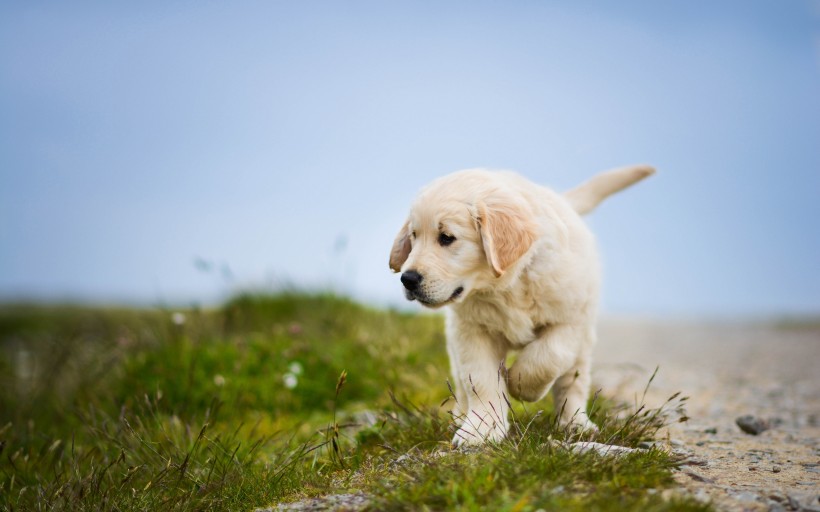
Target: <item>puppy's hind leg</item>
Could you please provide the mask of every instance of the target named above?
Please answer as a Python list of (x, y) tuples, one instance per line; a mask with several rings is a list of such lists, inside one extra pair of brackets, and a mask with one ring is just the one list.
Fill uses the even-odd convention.
[(586, 430), (598, 431), (597, 427), (588, 417), (586, 411), (586, 402), (589, 394), (590, 380), (590, 359), (588, 353), (582, 353), (574, 366), (557, 380), (552, 389), (555, 408), (559, 415), (559, 422), (562, 426), (571, 425)]

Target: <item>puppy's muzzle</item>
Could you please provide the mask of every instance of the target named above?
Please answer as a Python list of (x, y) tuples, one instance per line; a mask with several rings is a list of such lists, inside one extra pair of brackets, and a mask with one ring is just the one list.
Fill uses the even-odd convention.
[(405, 271), (401, 276), (401, 281), (404, 286), (408, 291), (413, 292), (417, 291), (423, 279), (423, 276), (417, 272), (413, 270)]

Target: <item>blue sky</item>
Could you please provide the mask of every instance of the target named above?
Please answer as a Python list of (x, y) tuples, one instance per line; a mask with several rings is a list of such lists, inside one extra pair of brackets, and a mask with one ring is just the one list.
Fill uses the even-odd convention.
[(0, 5), (0, 298), (71, 299), (146, 303), (213, 303), (238, 288), (331, 287), (372, 303), (402, 305), (400, 283), (387, 267), (388, 249), (418, 188), (441, 174), (475, 166), (514, 169), (538, 182), (565, 189), (604, 169), (631, 163), (653, 163), (660, 174), (607, 201), (589, 220), (599, 239), (605, 270), (603, 311), (614, 314), (740, 316), (820, 313), (820, 7), (819, 2), (643, 2), (71, 2), (5, 2)]

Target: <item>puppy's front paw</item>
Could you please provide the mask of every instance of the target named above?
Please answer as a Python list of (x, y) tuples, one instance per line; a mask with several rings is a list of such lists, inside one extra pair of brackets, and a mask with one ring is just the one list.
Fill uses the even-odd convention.
[(480, 445), (486, 442), (498, 443), (505, 438), (508, 427), (505, 420), (493, 419), (491, 414), (480, 415), (475, 413), (471, 413), (463, 421), (462, 425), (456, 432), (451, 444), (455, 447), (470, 446)]
[(534, 372), (523, 360), (519, 359), (507, 370), (504, 375), (506, 379), (509, 393), (515, 399), (528, 402), (536, 402), (542, 398), (548, 390), (550, 382), (549, 379), (533, 378)]

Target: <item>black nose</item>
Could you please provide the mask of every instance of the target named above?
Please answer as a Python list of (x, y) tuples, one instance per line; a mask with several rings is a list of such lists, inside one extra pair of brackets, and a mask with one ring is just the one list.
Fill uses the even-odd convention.
[(417, 290), (419, 285), (423, 279), (423, 276), (414, 270), (404, 272), (401, 276), (401, 281), (406, 289), (412, 291)]

